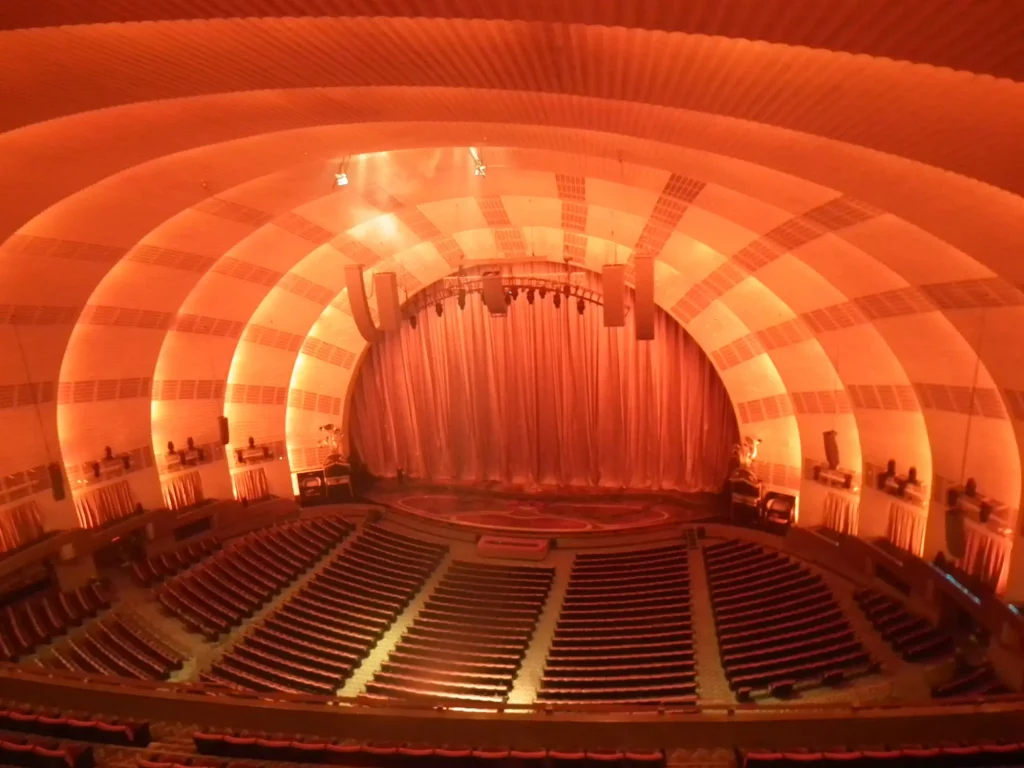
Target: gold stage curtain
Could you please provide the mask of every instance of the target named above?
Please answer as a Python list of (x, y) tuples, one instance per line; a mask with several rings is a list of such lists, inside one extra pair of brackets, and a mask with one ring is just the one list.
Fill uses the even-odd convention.
[(122, 480), (107, 485), (83, 492), (75, 496), (74, 502), (77, 515), (81, 526), (85, 528), (93, 528), (133, 514), (136, 508), (136, 502), (128, 480)]
[[(406, 476), (440, 482), (453, 481), (716, 492), (722, 488), (738, 433), (733, 408), (718, 374), (703, 351), (675, 320), (658, 310), (654, 341), (637, 342), (630, 311), (624, 328), (603, 328), (601, 307), (588, 304), (580, 315), (574, 299), (561, 298), (561, 308), (553, 307), (553, 291), (529, 305), (522, 289), (504, 317), (491, 317), (478, 294), (470, 294), (462, 311), (455, 298), (445, 299), (441, 318), (431, 308), (419, 313), (417, 330), (404, 323), (401, 330), (370, 346), (354, 391), (351, 434), (358, 455), (373, 475), (395, 477), (400, 468)], [(520, 276), (553, 272), (559, 268), (546, 264)], [(600, 289), (600, 281), (591, 275), (587, 287)]]
[(238, 500), (245, 500), (251, 502), (257, 501), (270, 497), (269, 488), (264, 468), (258, 467), (236, 473), (232, 477), (235, 495)]
[(165, 505), (168, 509), (175, 510), (185, 509), (201, 503), (204, 499), (202, 479), (200, 471), (191, 471), (176, 475), (166, 479), (162, 483), (162, 493)]
[(34, 501), (30, 500), (0, 511), (0, 553), (10, 551), (30, 543), (43, 535), (44, 531), (39, 505)]

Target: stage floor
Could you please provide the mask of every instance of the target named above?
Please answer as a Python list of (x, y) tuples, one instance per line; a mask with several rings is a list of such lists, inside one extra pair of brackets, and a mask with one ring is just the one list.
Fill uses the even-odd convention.
[(605, 495), (588, 496), (576, 493), (567, 498), (563, 493), (550, 495), (497, 493), (480, 490), (409, 487), (379, 487), (365, 495), (368, 499), (400, 511), (437, 521), (480, 530), (514, 532), (537, 532), (566, 535), (594, 532), (627, 531), (681, 523), (691, 523), (716, 519), (715, 510), (706, 497), (643, 500), (635, 498), (613, 499)]

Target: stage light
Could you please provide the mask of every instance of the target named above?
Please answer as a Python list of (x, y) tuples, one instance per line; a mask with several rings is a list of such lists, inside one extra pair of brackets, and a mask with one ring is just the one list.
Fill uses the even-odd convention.
[(519, 290), (518, 286), (513, 286), (510, 290), (511, 297), (513, 301), (518, 300)]
[(439, 301), (435, 303), (434, 309), (438, 317), (440, 317), (443, 315), (443, 303)]
[(577, 309), (579, 314), (583, 316), (585, 309), (585, 302), (582, 297), (577, 300)]
[(504, 299), (506, 306), (510, 306), (512, 302), (513, 296), (509, 293), (506, 292), (504, 298)]
[(527, 301), (531, 306), (534, 302), (535, 298), (535, 290), (532, 288), (528, 288), (526, 291), (526, 297)]
[(464, 288), (460, 288), (458, 292), (458, 299), (457, 299), (460, 310), (464, 310), (466, 303), (466, 291)]
[(341, 172), (335, 174), (335, 185), (339, 187), (347, 186), (349, 183), (347, 173)]
[(410, 327), (414, 330), (417, 328), (418, 322), (417, 316), (414, 314), (409, 317), (409, 321)]
[(569, 283), (566, 283), (563, 287), (563, 291), (565, 296), (568, 298), (571, 294), (571, 287)]
[(558, 293), (554, 293), (553, 298), (553, 304), (556, 309), (560, 308), (561, 304), (561, 295)]
[(543, 300), (546, 296), (547, 291), (546, 288), (542, 287), (538, 289), (538, 291), (539, 297)]

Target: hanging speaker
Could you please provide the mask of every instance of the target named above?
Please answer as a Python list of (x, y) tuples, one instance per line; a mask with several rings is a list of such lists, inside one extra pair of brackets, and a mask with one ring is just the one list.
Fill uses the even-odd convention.
[(397, 275), (392, 272), (374, 274), (374, 291), (376, 296), (378, 316), (379, 331), (390, 332), (399, 330), (402, 320)]
[(365, 340), (371, 342), (376, 339), (377, 333), (366, 297), (362, 265), (346, 265), (345, 270), (345, 282), (349, 300), (349, 305), (358, 330)]
[(654, 340), (654, 260), (652, 256), (634, 256), (635, 275), (634, 320), (637, 340)]
[(218, 425), (220, 441), (222, 445), (227, 445), (230, 441), (229, 423), (227, 416), (218, 416)]
[(482, 276), (482, 291), (483, 299), (491, 315), (505, 315), (507, 307), (505, 300), (505, 295), (502, 283), (501, 276), (496, 274)]
[(625, 276), (626, 266), (617, 264), (604, 264), (602, 272), (603, 314), (605, 327), (623, 327), (625, 323)]
[(54, 500), (59, 501), (63, 500), (66, 496), (63, 473), (60, 463), (52, 462), (47, 466)]
[(823, 437), (826, 460), (829, 468), (834, 470), (838, 468), (840, 464), (840, 455), (837, 440), (837, 432), (834, 430), (830, 430), (823, 433)]

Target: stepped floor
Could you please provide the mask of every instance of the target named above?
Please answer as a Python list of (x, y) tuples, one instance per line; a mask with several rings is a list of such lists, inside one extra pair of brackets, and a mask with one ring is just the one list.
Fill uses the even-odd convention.
[(720, 658), (716, 626), (708, 589), (703, 553), (701, 549), (689, 549), (689, 559), (691, 612), (693, 625), (695, 658), (699, 691), (699, 702), (707, 704), (727, 704), (737, 702), (729, 686)]

